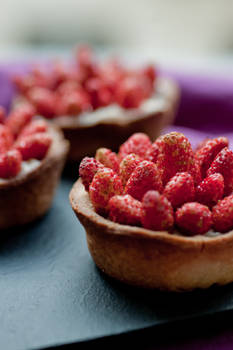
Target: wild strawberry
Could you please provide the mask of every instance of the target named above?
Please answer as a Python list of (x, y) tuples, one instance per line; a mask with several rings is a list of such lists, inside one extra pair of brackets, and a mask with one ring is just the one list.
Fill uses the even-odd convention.
[(113, 100), (113, 97), (111, 92), (105, 82), (99, 78), (93, 78), (88, 80), (85, 86), (86, 90), (89, 95), (91, 104), (93, 108), (93, 109), (97, 109), (99, 107), (106, 106), (110, 104)]
[(189, 202), (191, 203), (186, 203), (180, 208), (176, 211), (176, 223), (179, 228), (184, 232), (189, 235), (193, 235), (204, 234), (209, 231), (212, 225), (212, 221), (211, 212), (208, 207), (199, 203), (195, 202)]
[(194, 158), (190, 142), (182, 133), (175, 132), (171, 132), (171, 133), (161, 136), (156, 140), (156, 144), (158, 145), (159, 149), (159, 153), (157, 159), (157, 164), (158, 168), (162, 171), (162, 176), (163, 184), (166, 184), (169, 180), (172, 177), (178, 172), (190, 172), (194, 164)]
[(95, 159), (102, 163), (104, 166), (113, 169), (117, 174), (119, 171), (119, 161), (117, 156), (115, 152), (113, 152), (109, 149), (105, 148), (99, 148), (96, 152)]
[(93, 179), (89, 188), (89, 193), (91, 201), (96, 211), (101, 214), (105, 215), (109, 210), (108, 203), (111, 197), (122, 194), (123, 190), (122, 184), (120, 178), (112, 169), (108, 168), (103, 168), (98, 171), (95, 175)]
[(161, 192), (163, 188), (161, 179), (161, 175), (159, 170), (156, 165), (152, 162), (146, 161), (142, 161), (134, 170), (130, 176), (125, 188), (125, 193), (129, 194), (133, 197), (139, 200), (141, 200), (145, 193), (150, 190), (155, 190)]
[(53, 118), (55, 114), (56, 102), (56, 97), (54, 93), (48, 89), (39, 87), (34, 87), (28, 92), (28, 96), (29, 100), (35, 107), (37, 111), (37, 113), (47, 118)]
[(6, 115), (6, 113), (5, 109), (1, 106), (0, 107), (0, 123), (4, 123)]
[(108, 205), (109, 209), (109, 218), (113, 221), (122, 224), (129, 225), (133, 225), (140, 226), (141, 222), (142, 212), (142, 202), (138, 201), (129, 195), (117, 195), (112, 197), (109, 201)]
[(21, 165), (22, 159), (20, 152), (16, 150), (11, 150), (1, 155), (0, 156), (0, 178), (9, 178), (14, 177), (19, 173), (21, 169)]
[(128, 109), (129, 108), (138, 108), (148, 94), (148, 91), (150, 91), (150, 84), (149, 80), (142, 76), (126, 76), (125, 78), (119, 81), (116, 89), (115, 96), (115, 100), (118, 104), (124, 108)]
[(126, 155), (133, 153), (144, 159), (145, 156), (147, 151), (151, 146), (151, 142), (149, 138), (146, 134), (142, 133), (135, 133), (126, 141), (120, 146), (119, 152), (118, 156), (121, 161)]
[(135, 154), (131, 153), (133, 154), (129, 154), (124, 158), (123, 159), (120, 164), (119, 172), (123, 186), (125, 186), (130, 176), (134, 170), (139, 164), (142, 161), (140, 157)]
[(212, 216), (215, 230), (219, 232), (226, 232), (233, 229), (233, 195), (229, 195), (231, 196), (226, 197), (220, 201), (213, 207), (212, 212)]
[(13, 138), (12, 134), (10, 130), (7, 126), (0, 124), (0, 154), (4, 153), (9, 150), (13, 143)]
[(217, 173), (210, 175), (203, 180), (196, 189), (196, 199), (198, 202), (208, 206), (211, 207), (214, 205), (222, 198), (224, 190), (224, 180), (222, 175), (218, 173)]
[(228, 147), (228, 139), (225, 137), (219, 137), (217, 138), (208, 140), (204, 143), (203, 147), (196, 151), (195, 155), (195, 159), (198, 163), (200, 167), (201, 171), (202, 178), (205, 178), (206, 174), (207, 171), (214, 159), (217, 155), (224, 147)]
[(48, 128), (48, 124), (44, 120), (40, 119), (36, 120), (34, 120), (29, 123), (29, 124), (24, 127), (19, 136), (20, 140), (21, 139), (25, 137), (33, 134), (46, 132)]
[(56, 112), (57, 115), (77, 115), (84, 111), (88, 110), (90, 107), (90, 102), (88, 94), (83, 90), (79, 89), (81, 90), (73, 91), (69, 92), (71, 93), (65, 94), (57, 99)]
[(89, 187), (95, 175), (99, 169), (103, 169), (104, 167), (102, 163), (91, 157), (85, 157), (81, 162), (79, 168), (79, 175), (81, 178), (87, 192), (89, 189)]
[(26, 160), (34, 158), (35, 159), (42, 160), (45, 156), (51, 144), (52, 140), (50, 136), (46, 133), (38, 133), (30, 135), (29, 135), (21, 139), (15, 144), (15, 148), (21, 153), (23, 160)]
[(207, 172), (207, 176), (211, 175), (215, 173), (221, 173), (224, 179), (224, 195), (230, 195), (233, 190), (233, 152), (231, 151), (226, 147), (225, 147), (218, 153)]
[(170, 202), (174, 208), (176, 208), (187, 202), (192, 202), (195, 198), (195, 193), (194, 182), (192, 177), (189, 173), (185, 172), (181, 173), (178, 173), (168, 181), (163, 192), (163, 194)]
[(15, 138), (21, 131), (31, 120), (35, 113), (35, 110), (33, 106), (28, 103), (23, 103), (20, 105), (9, 114), (5, 121), (5, 125), (10, 128), (11, 132)]
[(174, 221), (174, 215), (172, 206), (165, 196), (161, 195), (156, 191), (148, 191), (144, 196), (142, 202), (143, 211), (142, 216), (142, 224), (145, 228), (157, 231), (160, 230), (169, 230), (173, 227)]
[(149, 147), (145, 155), (145, 160), (146, 160), (156, 163), (158, 157), (159, 151), (159, 147), (157, 143), (155, 142), (153, 143), (152, 143), (151, 147)]
[(14, 75), (12, 78), (12, 80), (17, 91), (23, 95), (26, 95), (28, 91), (32, 88), (36, 86), (36, 83), (34, 77), (30, 74), (28, 75), (23, 76), (19, 75)]

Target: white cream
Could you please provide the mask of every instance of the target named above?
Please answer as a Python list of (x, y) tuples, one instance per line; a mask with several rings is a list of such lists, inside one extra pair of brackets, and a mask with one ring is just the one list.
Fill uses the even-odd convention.
[[(21, 164), (21, 170), (17, 176), (13, 178), (15, 181), (16, 180), (20, 177), (29, 173), (36, 169), (40, 165), (41, 161), (35, 159), (31, 159), (27, 161), (23, 161)], [(12, 179), (6, 179), (0, 178), (0, 183), (5, 183)]]

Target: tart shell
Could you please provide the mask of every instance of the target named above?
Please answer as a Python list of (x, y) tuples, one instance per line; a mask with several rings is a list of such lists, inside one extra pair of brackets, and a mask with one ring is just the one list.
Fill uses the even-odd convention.
[(233, 281), (233, 231), (213, 237), (203, 236), (198, 235), (193, 237), (181, 236), (178, 232), (174, 234), (161, 231), (157, 232), (138, 227), (123, 225), (118, 224), (106, 219), (95, 212), (87, 193), (80, 179), (74, 185), (70, 193), (70, 201), (73, 209), (86, 231), (87, 242), (89, 250), (97, 266), (108, 275), (125, 283), (139, 287), (172, 291), (186, 291), (198, 288), (207, 288), (214, 284), (220, 285), (224, 285)]
[(179, 100), (179, 91), (178, 87), (173, 80), (166, 78), (158, 78), (156, 89), (156, 93), (152, 99), (162, 98), (163, 104), (158, 104), (151, 110), (147, 111), (139, 108), (134, 110), (121, 110), (119, 116), (114, 118), (109, 117), (102, 120), (94, 121), (86, 125), (80, 122), (82, 115), (76, 118), (67, 116), (55, 118), (53, 122), (62, 129), (66, 139), (70, 141), (70, 149), (68, 159), (71, 162), (81, 161), (84, 156), (93, 156), (97, 148), (106, 147), (115, 150), (134, 133), (139, 132), (144, 132), (153, 140), (159, 136), (163, 128), (173, 122), (178, 104)]
[(0, 229), (6, 229), (11, 227), (29, 223), (42, 216), (50, 207), (65, 161), (68, 152), (69, 146), (68, 142), (64, 138), (62, 132), (54, 126), (50, 126), (48, 131), (52, 138), (52, 143), (46, 156), (35, 169), (27, 173), (20, 174), (14, 178), (6, 180), (0, 183)]

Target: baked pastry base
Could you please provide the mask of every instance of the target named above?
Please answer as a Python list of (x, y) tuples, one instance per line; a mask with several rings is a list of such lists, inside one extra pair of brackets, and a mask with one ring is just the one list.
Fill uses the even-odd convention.
[(84, 227), (86, 231), (87, 242), (89, 250), (97, 266), (108, 275), (125, 283), (145, 288), (156, 289), (171, 291), (185, 291), (192, 290), (196, 288), (207, 288), (214, 284), (223, 285), (227, 284), (233, 281), (233, 231), (225, 234), (220, 234), (213, 237), (203, 236), (199, 236), (188, 237), (177, 234), (171, 234), (167, 232), (157, 232), (138, 227), (117, 224), (97, 214), (94, 210), (90, 200), (89, 195), (85, 190), (80, 178), (74, 185), (70, 193), (70, 200), (72, 208)]
[(35, 169), (27, 173), (19, 174), (17, 177), (0, 183), (0, 229), (3, 229), (28, 223), (42, 216), (49, 208), (51, 204), (65, 161), (68, 152), (69, 146), (68, 142), (64, 138), (62, 132), (54, 126), (49, 126), (49, 132), (52, 137), (53, 141), (49, 150), (46, 156)]

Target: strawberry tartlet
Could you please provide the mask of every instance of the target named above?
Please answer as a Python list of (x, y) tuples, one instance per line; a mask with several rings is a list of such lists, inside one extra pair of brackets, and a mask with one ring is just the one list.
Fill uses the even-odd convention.
[(93, 156), (96, 149), (102, 146), (117, 150), (120, 144), (124, 142), (130, 135), (136, 132), (145, 132), (153, 139), (161, 133), (162, 128), (172, 122), (175, 114), (179, 99), (179, 89), (173, 80), (160, 76), (152, 64), (135, 69), (127, 67), (116, 60), (101, 62), (96, 59), (89, 47), (80, 47), (72, 63), (56, 62), (46, 71), (41, 68), (32, 69), (27, 75), (14, 77), (17, 94), (13, 104), (26, 100), (34, 106), (38, 114), (48, 119), (61, 128), (70, 143), (69, 161), (79, 161), (86, 155)]
[(189, 141), (182, 133), (172, 132), (158, 138), (152, 143), (147, 135), (139, 133), (133, 135), (121, 145), (117, 154), (106, 148), (97, 149), (95, 158), (84, 157), (80, 165), (79, 172), (80, 178), (74, 185), (70, 193), (71, 206), (86, 230), (88, 247), (97, 266), (108, 275), (126, 283), (146, 288), (154, 288), (171, 291), (184, 291), (199, 288), (207, 288), (214, 284), (223, 285), (233, 281), (233, 153), (228, 147), (228, 140), (224, 136), (205, 140), (194, 152)]
[(69, 148), (68, 143), (64, 138), (60, 130), (43, 119), (34, 118), (35, 110), (29, 105), (25, 104), (12, 110), (8, 116), (5, 115), (4, 109), (0, 107), (0, 210), (1, 214), (0, 219), (0, 229), (5, 229), (15, 226), (28, 223), (43, 215), (49, 208), (51, 204), (55, 190), (59, 180)]

